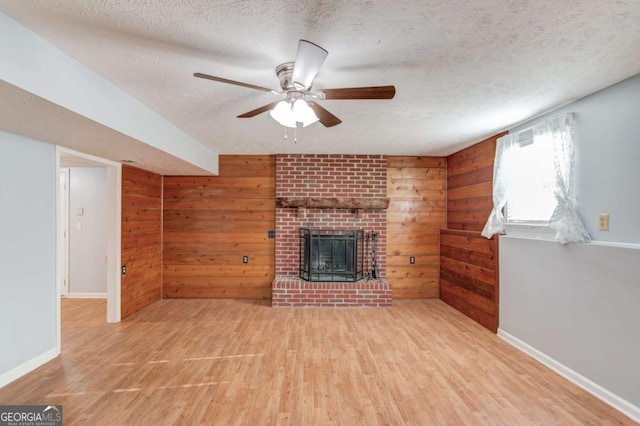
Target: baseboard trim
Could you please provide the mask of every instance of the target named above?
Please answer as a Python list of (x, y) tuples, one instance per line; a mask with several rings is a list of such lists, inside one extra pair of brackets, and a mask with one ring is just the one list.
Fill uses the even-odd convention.
[(636, 422), (640, 423), (640, 407), (636, 406), (578, 373), (512, 335), (499, 328), (497, 334), (502, 339), (511, 345), (535, 359), (555, 372), (578, 386), (604, 402)]
[(75, 292), (77, 293), (68, 293), (66, 297), (67, 298), (88, 299), (106, 299), (108, 294), (104, 293), (79, 293)]
[(32, 371), (55, 358), (59, 355), (59, 353), (56, 348), (52, 348), (40, 355), (33, 358), (13, 369), (5, 373), (0, 375), (0, 388), (1, 388), (8, 384)]

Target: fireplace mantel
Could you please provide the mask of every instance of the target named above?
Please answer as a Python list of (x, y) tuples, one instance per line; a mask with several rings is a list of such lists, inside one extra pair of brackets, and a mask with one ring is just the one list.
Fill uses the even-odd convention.
[(276, 207), (285, 208), (333, 209), (349, 209), (374, 210), (387, 209), (390, 202), (390, 198), (327, 198), (305, 197), (276, 197)]

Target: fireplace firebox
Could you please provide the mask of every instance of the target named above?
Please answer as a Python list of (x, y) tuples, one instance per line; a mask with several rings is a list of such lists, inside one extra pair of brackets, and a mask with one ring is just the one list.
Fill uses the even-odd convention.
[(303, 280), (318, 282), (354, 282), (364, 278), (364, 230), (335, 230), (300, 228), (300, 276)]

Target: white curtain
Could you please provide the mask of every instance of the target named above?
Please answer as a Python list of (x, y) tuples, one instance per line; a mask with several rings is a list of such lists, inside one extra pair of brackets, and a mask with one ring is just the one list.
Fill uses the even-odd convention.
[[(549, 222), (550, 228), (556, 231), (556, 240), (564, 244), (571, 242), (589, 242), (591, 238), (578, 215), (576, 209), (576, 201), (574, 197), (575, 129), (574, 118), (572, 113), (553, 116), (532, 128), (533, 136), (533, 143), (552, 143), (555, 181), (553, 191), (557, 204)], [(520, 132), (500, 138), (497, 142), (496, 153), (494, 165), (493, 202), (494, 206), (489, 218), (482, 232), (483, 237), (490, 238), (497, 233), (504, 233), (505, 219), (502, 212), (507, 200), (510, 170), (514, 165), (509, 161), (510, 153), (522, 145), (521, 139), (526, 132)]]
[(575, 132), (574, 114), (569, 113), (555, 116), (534, 127), (534, 143), (537, 138), (550, 137), (554, 148), (554, 158), (555, 180), (554, 194), (558, 203), (550, 219), (550, 227), (556, 231), (556, 240), (564, 244), (571, 242), (589, 242), (591, 238), (576, 210), (576, 201), (574, 196)]
[(503, 136), (497, 140), (496, 152), (494, 161), (493, 182), (493, 208), (487, 221), (482, 231), (481, 235), (487, 238), (491, 238), (495, 234), (500, 233), (504, 233), (505, 219), (503, 212), (508, 196), (508, 192), (509, 172), (511, 165), (509, 161), (510, 155), (520, 144), (520, 132)]

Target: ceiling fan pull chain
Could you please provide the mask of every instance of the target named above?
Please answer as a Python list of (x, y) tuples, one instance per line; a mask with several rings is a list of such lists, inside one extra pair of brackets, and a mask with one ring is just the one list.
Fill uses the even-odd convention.
[(286, 126), (282, 126), (284, 127), (284, 138), (282, 138), (286, 141), (288, 138), (287, 132), (287, 128)]
[(294, 129), (294, 144), (297, 144), (297, 124), (296, 127)]

